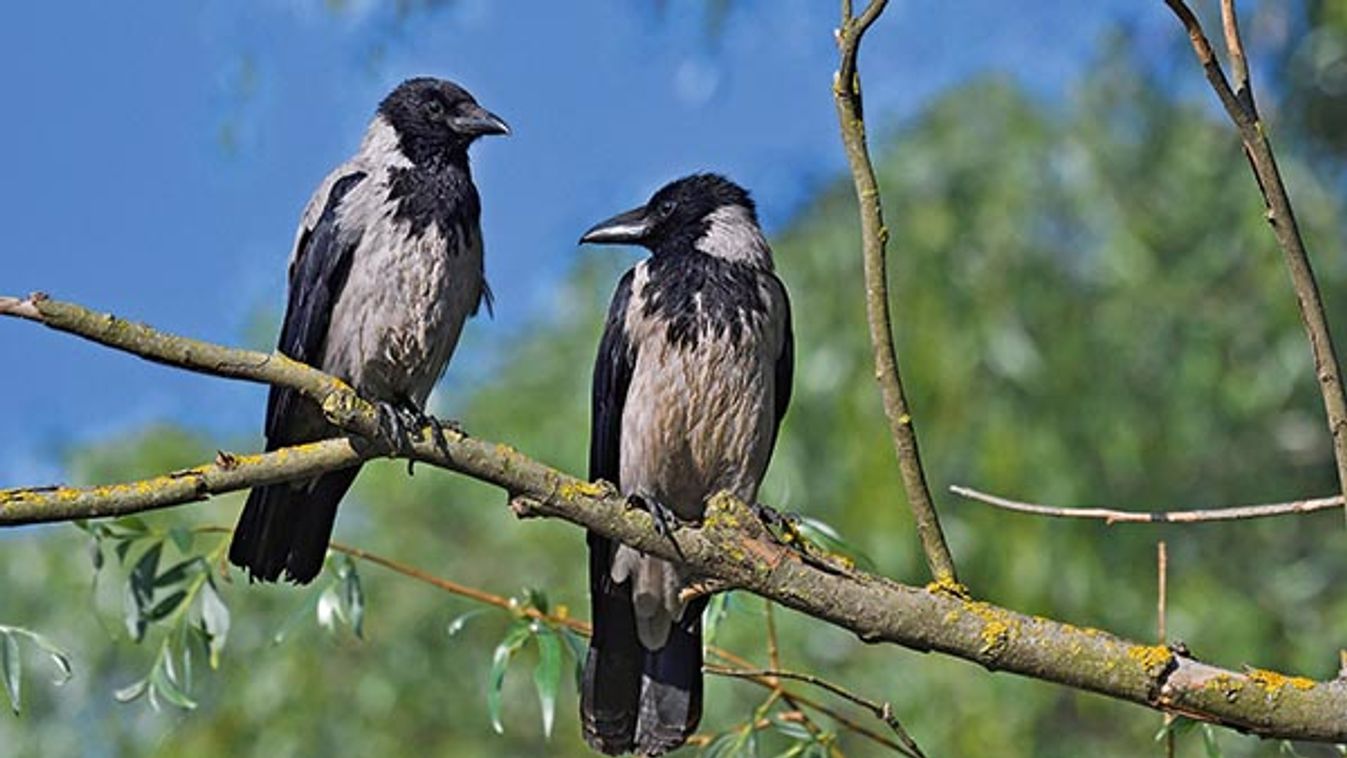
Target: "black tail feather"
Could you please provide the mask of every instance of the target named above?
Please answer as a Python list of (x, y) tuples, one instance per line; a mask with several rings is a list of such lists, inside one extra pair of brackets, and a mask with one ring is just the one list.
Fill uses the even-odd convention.
[(681, 746), (699, 725), (702, 707), (702, 673), (701, 614), (708, 600), (700, 598), (687, 605), (681, 621), (675, 624), (664, 647), (650, 652), (638, 640), (630, 583), (614, 584), (610, 572), (613, 542), (592, 532), (589, 536), (591, 614), (593, 633), (583, 673), (581, 692), (581, 719), (585, 739), (593, 749), (611, 755), (634, 751), (642, 755), (657, 756)]
[(253, 488), (234, 532), (229, 554), (229, 562), (247, 570), (251, 578), (267, 582), (276, 582), (284, 571), (287, 580), (306, 585), (321, 572), (339, 502), (352, 483), (360, 467), (355, 467), (326, 474), (314, 480)]
[(639, 715), (635, 738), (637, 751), (643, 756), (657, 756), (681, 746), (696, 730), (701, 719), (703, 691), (701, 617), (708, 598), (702, 597), (688, 604), (680, 621), (672, 627), (666, 644), (658, 650), (646, 652), (645, 656)]
[(609, 755), (616, 755), (633, 750), (639, 708), (644, 651), (637, 638), (635, 615), (629, 587), (613, 583), (609, 572), (612, 550), (611, 541), (595, 533), (589, 532), (591, 615), (593, 630), (582, 678), (581, 697), (581, 720), (585, 739), (592, 748)]

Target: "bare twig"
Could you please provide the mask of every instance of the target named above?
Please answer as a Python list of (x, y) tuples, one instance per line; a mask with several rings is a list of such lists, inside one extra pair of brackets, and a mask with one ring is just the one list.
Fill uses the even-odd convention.
[[(1167, 558), (1166, 543), (1162, 541), (1157, 541), (1157, 642), (1164, 646), (1167, 642)], [(1175, 719), (1174, 715), (1166, 712), (1163, 717), (1163, 725), (1165, 729), (1164, 745), (1166, 758), (1174, 758), (1176, 743), (1175, 735), (1170, 727)]]
[[(712, 577), (857, 634), (864, 640), (953, 655), (998, 670), (1005, 670), (1276, 738), (1347, 742), (1347, 689), (1337, 683), (1223, 669), (1197, 661), (1183, 651), (1133, 642), (1105, 632), (1023, 614), (970, 598), (964, 589), (937, 581), (925, 588), (911, 587), (859, 570), (842, 573), (826, 570), (770, 536), (748, 505), (722, 493), (709, 500), (704, 525), (662, 534), (648, 514), (633, 508), (610, 484), (586, 482), (527, 457), (507, 445), (455, 433), (434, 441), (424, 428), (403, 457), (463, 474), (506, 491), (523, 515), (562, 519), (662, 559), (682, 561), (693, 575)], [(170, 487), (172, 483), (155, 479), (123, 487), (53, 488), (0, 493), (0, 526), (40, 518), (42, 508), (63, 509), (63, 519), (139, 510), (202, 499), (201, 488), (188, 488), (170, 497), (151, 496), (137, 508), (122, 507), (134, 490)], [(204, 373), (240, 377), (239, 357), (257, 354), (211, 345), (225, 366), (204, 366), (184, 345), (202, 345), (144, 327), (136, 327), (140, 338), (123, 340), (103, 330), (104, 319), (75, 305), (44, 300), (33, 303), (40, 321), (49, 307), (66, 314), (70, 332), (95, 336), (126, 351)], [(377, 424), (371, 406), (335, 380), (305, 366), (305, 371), (276, 370), (266, 381), (304, 391), (316, 377), (328, 388), (322, 406), (330, 419), (348, 429)], [(313, 475), (313, 462), (295, 447), (267, 454), (269, 481)], [(362, 456), (350, 439), (318, 444), (353, 451), (332, 469)], [(239, 476), (211, 492), (248, 488), (255, 483)], [(60, 501), (78, 497), (81, 506), (73, 510)], [(1247, 693), (1248, 697), (1227, 697), (1231, 687)], [(215, 464), (227, 468), (238, 463), (237, 458)]]
[(889, 703), (878, 703), (848, 690), (840, 685), (811, 674), (773, 669), (750, 671), (708, 668), (709, 672), (737, 678), (767, 677), (771, 679), (786, 679), (803, 682), (823, 689), (870, 711), (892, 729), (905, 748), (904, 753), (915, 758), (924, 758), (924, 753), (893, 713)]
[(878, 184), (868, 152), (857, 58), (862, 37), (886, 7), (887, 0), (870, 0), (859, 17), (853, 16), (850, 2), (842, 2), (843, 16), (836, 36), (841, 59), (832, 85), (844, 148), (849, 162), (859, 207), (866, 290), (866, 311), (875, 363), (875, 374), (897, 455), (904, 487), (932, 577), (939, 582), (957, 583), (956, 571), (922, 467), (913, 419), (904, 393), (892, 330), (887, 277), (887, 229), (884, 223)]
[(777, 636), (774, 612), (774, 604), (769, 600), (764, 600), (764, 617), (767, 636), (767, 651), (770, 669), (781, 669), (779, 643)]
[(1256, 109), (1233, 0), (1222, 0), (1223, 29), (1240, 91), (1233, 91), (1197, 17), (1183, 0), (1164, 0), (1186, 30), (1195, 53), (1209, 82), (1236, 128), (1265, 202), (1266, 214), (1289, 271), (1310, 346), (1331, 435), (1340, 491), (1347, 492), (1347, 398), (1320, 291), (1266, 130)]
[(1213, 509), (1173, 511), (1129, 511), (1098, 507), (1060, 507), (1013, 500), (961, 486), (950, 486), (950, 492), (964, 498), (984, 503), (999, 508), (1027, 514), (1052, 517), (1101, 520), (1110, 525), (1117, 523), (1196, 523), (1240, 520), (1309, 513), (1341, 507), (1343, 503), (1342, 495), (1280, 503), (1230, 507)]

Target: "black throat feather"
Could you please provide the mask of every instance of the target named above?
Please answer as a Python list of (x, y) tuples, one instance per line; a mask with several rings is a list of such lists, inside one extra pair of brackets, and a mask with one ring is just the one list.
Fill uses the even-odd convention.
[(470, 233), (478, 227), (480, 218), (480, 200), (465, 161), (446, 160), (407, 167), (395, 167), (389, 171), (388, 198), (397, 203), (393, 218), (408, 223), (412, 234), (420, 236), (434, 223), (446, 240), (449, 255), (455, 255), (468, 240)]
[(642, 315), (667, 323), (666, 340), (681, 349), (695, 349), (702, 335), (719, 338), (727, 335), (732, 345), (740, 345), (745, 339), (747, 326), (758, 317), (766, 314), (767, 304), (761, 289), (759, 269), (751, 264), (727, 260), (703, 253), (689, 246), (677, 251), (667, 251), (653, 256), (646, 261), (647, 280), (642, 291)]

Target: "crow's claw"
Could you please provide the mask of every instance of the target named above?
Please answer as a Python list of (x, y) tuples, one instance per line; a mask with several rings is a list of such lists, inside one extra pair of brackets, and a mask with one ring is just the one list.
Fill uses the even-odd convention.
[(451, 431), (458, 437), (466, 436), (460, 423), (454, 419), (441, 420), (430, 414), (423, 414), (424, 425), (429, 426), (433, 432), (433, 439), (439, 452), (447, 458), (449, 455), (446, 430)]
[(656, 499), (640, 495), (628, 495), (627, 502), (629, 507), (638, 508), (645, 511), (651, 515), (657, 534), (672, 541), (672, 534), (679, 522), (679, 517), (673, 510)]
[(799, 515), (794, 513), (783, 513), (764, 504), (755, 502), (752, 506), (752, 512), (770, 529), (780, 529), (794, 532), (801, 519)]
[(409, 454), (412, 449), (411, 429), (420, 429), (419, 412), (401, 403), (379, 402), (377, 406), (381, 430), (387, 443), (397, 452), (404, 455)]

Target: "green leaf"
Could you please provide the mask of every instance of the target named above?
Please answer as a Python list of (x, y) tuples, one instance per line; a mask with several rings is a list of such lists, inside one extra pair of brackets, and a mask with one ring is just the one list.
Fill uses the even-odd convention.
[(141, 518), (137, 516), (126, 516), (115, 519), (111, 522), (111, 526), (121, 530), (124, 534), (133, 535), (145, 535), (151, 533), (148, 524)]
[(463, 631), (467, 622), (474, 617), (485, 613), (486, 609), (479, 608), (468, 611), (456, 617), (449, 622), (446, 628), (448, 636), (453, 637)]
[(587, 641), (578, 633), (567, 627), (559, 627), (559, 631), (574, 662), (574, 676), (577, 690), (582, 684), (584, 664), (587, 656)]
[(291, 631), (299, 626), (314, 610), (321, 598), (319, 593), (310, 592), (303, 603), (295, 607), (272, 636), (272, 645), (279, 645), (283, 643)]
[(208, 639), (209, 664), (212, 669), (218, 669), (220, 655), (226, 642), (230, 627), (230, 612), (220, 597), (212, 579), (204, 584), (201, 589), (201, 614), (202, 628)]
[(182, 582), (192, 575), (206, 569), (207, 565), (203, 559), (198, 556), (194, 556), (178, 563), (156, 576), (153, 581), (153, 587), (160, 588), (171, 586)]
[(23, 635), (33, 642), (39, 649), (48, 654), (59, 671), (59, 676), (53, 681), (57, 686), (62, 685), (72, 677), (73, 673), (68, 654), (44, 636), (36, 632), (22, 628), (14, 628), (9, 630), (13, 634)]
[(172, 667), (170, 651), (166, 649), (156, 665), (150, 674), (151, 696), (156, 694), (163, 697), (168, 703), (187, 710), (195, 709), (197, 705), (179, 685), (175, 680), (175, 673)]
[(562, 646), (557, 634), (550, 629), (544, 628), (535, 635), (539, 648), (539, 660), (534, 672), (534, 678), (541, 706), (544, 737), (550, 739), (554, 720), (557, 691), (561, 677), (562, 663)]
[(1154, 738), (1157, 742), (1162, 741), (1166, 735), (1172, 733), (1177, 737), (1181, 736), (1193, 730), (1200, 723), (1195, 720), (1180, 716), (1173, 719), (1163, 725), (1157, 732)]
[(1207, 758), (1222, 758), (1222, 752), (1220, 748), (1216, 732), (1210, 724), (1202, 723), (1202, 728), (1203, 742)]
[(124, 564), (128, 553), (137, 541), (133, 538), (127, 538), (111, 537), (116, 541), (114, 545), (114, 552), (117, 556), (119, 563)]
[(341, 617), (341, 602), (339, 594), (335, 585), (329, 585), (318, 598), (316, 613), (318, 624), (329, 632), (335, 631), (335, 621)]
[(162, 620), (172, 613), (180, 606), (187, 595), (186, 590), (180, 590), (164, 598), (143, 614), (142, 619), (147, 622), (152, 622)]
[(802, 516), (797, 525), (798, 531), (807, 539), (817, 544), (829, 552), (841, 554), (852, 558), (860, 568), (870, 571), (876, 570), (874, 561), (862, 551), (845, 541), (833, 527), (825, 522), (811, 517)]
[(712, 595), (703, 613), (703, 644), (707, 646), (713, 645), (720, 625), (726, 616), (728, 611), (730, 592), (722, 592)]
[(724, 732), (713, 738), (702, 750), (701, 755), (705, 758), (726, 758), (732, 754), (738, 735), (734, 732)]
[(545, 590), (537, 588), (525, 588), (526, 604), (545, 614), (549, 613), (550, 603)]
[(169, 537), (181, 554), (191, 554), (195, 535), (186, 527), (178, 526), (170, 529), (168, 533)]
[(128, 631), (137, 643), (143, 639), (147, 622), (145, 618), (146, 610), (150, 608), (154, 592), (154, 582), (162, 550), (162, 542), (156, 542), (142, 554), (133, 567), (128, 578), (125, 607), (125, 621)]
[(527, 640), (532, 633), (529, 623), (521, 619), (515, 621), (509, 628), (505, 636), (494, 651), (487, 695), (487, 703), (493, 729), (498, 733), (503, 734), (504, 730), (501, 718), (501, 699), (504, 678), (511, 659)]
[(363, 639), (363, 622), (365, 603), (360, 577), (354, 562), (349, 556), (345, 556), (344, 568), (340, 571), (342, 582), (342, 598), (352, 630), (357, 637)]
[(104, 564), (101, 540), (95, 536), (90, 538), (89, 543), (89, 553), (94, 573), (100, 572)]
[(116, 700), (123, 703), (129, 703), (143, 696), (147, 691), (149, 684), (149, 679), (147, 677), (115, 691), (113, 695)]
[(793, 740), (802, 741), (813, 741), (813, 736), (803, 725), (796, 721), (788, 721), (783, 719), (778, 716), (772, 719), (772, 724), (776, 731)]
[(21, 667), (17, 642), (13, 634), (6, 632), (0, 632), (0, 674), (3, 678), (12, 712), (17, 716), (20, 712), (20, 701), (21, 691), (20, 687)]

